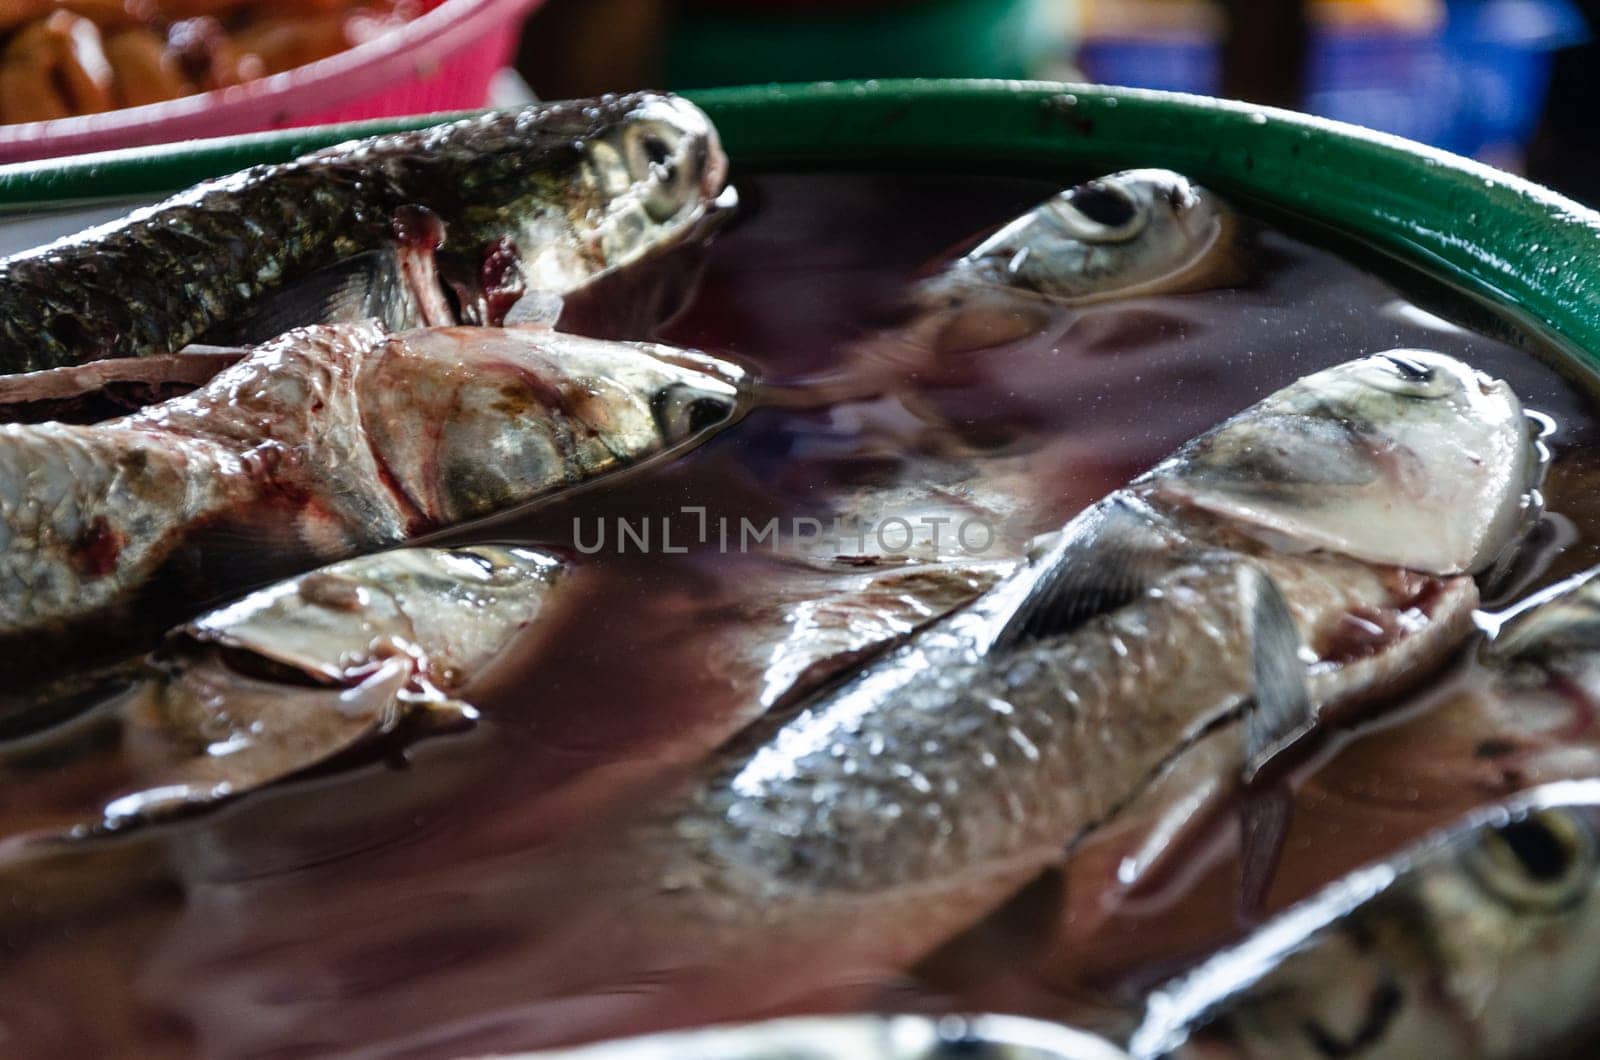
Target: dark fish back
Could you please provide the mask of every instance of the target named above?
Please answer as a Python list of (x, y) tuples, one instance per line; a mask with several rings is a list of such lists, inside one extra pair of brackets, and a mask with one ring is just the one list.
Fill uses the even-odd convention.
[(129, 218), (0, 262), (0, 372), (38, 371), (100, 359), (171, 353), (232, 321), (259, 311), (265, 297), (287, 283), (355, 255), (416, 237), (395, 222), (401, 208), (422, 205), (443, 219), (452, 252), (475, 254), (488, 234), (503, 228), (508, 211), (540, 204), (562, 209), (553, 196), (568, 183), (587, 139), (630, 112), (641, 97), (619, 97), (584, 103), (545, 105), (335, 147), (282, 165), (263, 166), (204, 184)]

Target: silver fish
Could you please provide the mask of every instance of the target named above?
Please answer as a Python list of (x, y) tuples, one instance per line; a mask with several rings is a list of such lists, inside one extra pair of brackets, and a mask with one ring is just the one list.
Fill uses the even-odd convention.
[(726, 204), (727, 161), (707, 116), (677, 97), (646, 93), (536, 106), (333, 147), (283, 165), (260, 167), (207, 183), (120, 220), (0, 262), (0, 370), (10, 373), (56, 368), (102, 358), (174, 353), (194, 341), (245, 343), (273, 338), (295, 326), (379, 317), (395, 328), (452, 323), (499, 323), (520, 297), (538, 292), (558, 298), (706, 232), (706, 221)]
[(698, 437), (731, 418), (742, 375), (731, 365), (668, 347), (587, 340), (539, 328), (437, 329), (390, 335), (371, 323), (301, 330), (260, 348), (199, 390), (119, 420), (87, 426), (55, 424), (0, 427), (0, 637), (48, 631), (127, 606), (157, 577), (205, 564), (229, 535), (270, 544), (264, 569), (247, 571), (213, 558), (197, 592), (216, 593), (278, 578), (362, 551), (390, 546), (438, 528), (481, 517), (626, 467)]
[[(1231, 769), (1250, 769), (1326, 707), (1369, 691), (1395, 673), (1440, 660), (1465, 634), (1476, 595), (1470, 575), (1494, 559), (1519, 528), (1501, 513), (1525, 505), (1540, 468), (1520, 404), (1508, 387), (1440, 354), (1361, 359), (1308, 377), (1237, 416), (1079, 517), (979, 601), (733, 741), (716, 768), (640, 842), (666, 855), (656, 885), (695, 910), (682, 915), (727, 945), (758, 944), (802, 962), (820, 934), (830, 962), (857, 946), (898, 967), (971, 921), (1109, 819), (1178, 753), (1203, 734), (1225, 726), (1238, 733)], [(1350, 533), (1337, 497), (1374, 507), (1377, 493), (1388, 496), (1387, 526), (1403, 526), (1450, 503), (1470, 553), (1445, 536), (1430, 556), (1363, 526)], [(1236, 518), (1188, 502), (1200, 486), (1271, 497), (1316, 478), (1331, 495), (1272, 528), (1270, 543), (1245, 510)], [(1303, 430), (1277, 434), (1275, 459), (1228, 470), (1216, 457), (1280, 419), (1283, 408), (1303, 409)], [(1340, 629), (1353, 612), (1390, 617), (1386, 641), (1344, 654)], [(1365, 441), (1342, 448), (1337, 476), (1325, 453), (1330, 422)], [(911, 919), (900, 913), (909, 894), (923, 895)]]
[[(63, 747), (114, 748), (118, 786), (98, 800), (97, 809), (74, 824), (60, 826), (64, 837), (104, 834), (217, 804), (294, 775), (425, 714), (444, 724), (471, 723), (475, 709), (452, 697), (541, 614), (561, 580), (562, 563), (550, 555), (527, 549), (480, 546), (454, 549), (404, 549), (338, 563), (258, 592), (174, 631), (136, 686), (84, 721), (7, 747), (0, 771), (11, 782), (26, 783), (28, 760), (55, 762), (51, 769), (82, 768), (83, 760), (63, 768)], [(14, 837), (0, 848), (47, 838), (36, 833)]]
[[(381, 993), (275, 999), (271, 1033), (239, 1033), (260, 993), (225, 972), (233, 951), (262, 944), (258, 933), (213, 939), (204, 954), (177, 954), (164, 971), (172, 984), (214, 970), (183, 1013), (236, 1045), (315, 1039), (328, 1049), (380, 1036), (394, 1047), (435, 1053), (463, 1040), (514, 1044), (519, 1028), (549, 1043), (654, 1031), (691, 1021), (748, 1018), (902, 970), (987, 914), (1105, 823), (1204, 732), (1231, 731), (1235, 750), (1220, 766), (1233, 782), (1323, 709), (1443, 657), (1466, 633), (1476, 592), (1455, 551), (1442, 550), (1415, 572), (1396, 567), (1380, 536), (1356, 535), (1348, 553), (1304, 545), (1282, 525), (1264, 542), (1254, 526), (1183, 503), (1173, 491), (1224, 476), (1215, 462), (1173, 460), (1088, 511), (971, 606), (925, 627), (840, 679), (758, 721), (682, 782), (612, 829), (578, 832), (529, 854), (431, 876), (431, 887), (482, 893), (508, 887), (540, 942), (534, 953), (484, 953), (464, 969), (444, 1012), (419, 1025), (421, 982)], [(1261, 409), (1248, 409), (1187, 449), (1204, 456), (1306, 391), (1344, 395), (1313, 413), (1294, 450), (1257, 466), (1264, 487), (1303, 485), (1310, 471), (1328, 472), (1318, 419), (1340, 419), (1373, 445), (1345, 449), (1354, 465), (1326, 487), (1358, 499), (1387, 484), (1396, 526), (1454, 497), (1462, 522), (1494, 521), (1508, 541), (1518, 528), (1496, 514), (1532, 489), (1539, 470), (1527, 422), (1511, 389), (1445, 356), (1417, 354), (1439, 378), (1417, 381), (1414, 364), (1370, 357), (1307, 378)], [(323, 975), (359, 959), (371, 941), (364, 892), (321, 911), (318, 950), (288, 975)], [(1344, 519), (1334, 505), (1307, 507), (1302, 535), (1325, 539)], [(1387, 626), (1384, 637), (1348, 652), (1346, 625), (1353, 612)], [(1491, 559), (1497, 542), (1471, 531), (1470, 569)], [(1486, 435), (1507, 443), (1468, 454), (1460, 442)], [(307, 928), (283, 926), (285, 944)]]
[(921, 348), (946, 353), (987, 348), (1020, 338), (1044, 326), (1053, 307), (1078, 307), (1145, 294), (1183, 291), (1205, 283), (1225, 268), (1232, 211), (1207, 190), (1168, 170), (1142, 169), (1113, 174), (1070, 188), (1011, 222), (912, 291), (913, 321), (899, 339)]
[(1537, 1057), (1596, 1021), (1600, 987), (1600, 780), (1553, 783), (1473, 815), (1390, 861), (1358, 871), (1271, 921), (1245, 942), (1221, 953), (1151, 995), (1144, 1023), (1130, 1039), (1130, 1053), (1142, 1060), (1159, 1057), (1361, 1058), (1367, 1060), (1432, 1056)]
[(652, 1036), (567, 1050), (526, 1054), (524, 1060), (805, 1060), (1126, 1060), (1126, 1054), (1105, 1040), (1068, 1027), (1014, 1016), (982, 1015), (932, 1018), (920, 1016), (853, 1016), (797, 1018)]

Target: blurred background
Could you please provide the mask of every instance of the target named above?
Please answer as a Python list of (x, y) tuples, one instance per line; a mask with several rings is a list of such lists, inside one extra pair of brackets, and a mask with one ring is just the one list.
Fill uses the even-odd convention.
[(916, 76), (973, 76), (1072, 79), (1225, 96), (1297, 109), (1394, 133), (1528, 174), (1592, 202), (1600, 201), (1600, 127), (1589, 107), (1600, 95), (1600, 51), (1593, 42), (1600, 24), (1600, 0), (761, 0), (550, 0), (529, 23), (518, 65), (534, 91), (551, 97), (649, 85), (687, 88), (766, 81)]
[(1298, 109), (1399, 134), (1529, 175), (1589, 202), (1600, 202), (1600, 126), (1588, 111), (1600, 85), (1600, 0), (0, 0), (0, 161), (193, 136), (654, 87), (681, 89), (758, 82), (920, 76), (1075, 79), (1225, 96)]

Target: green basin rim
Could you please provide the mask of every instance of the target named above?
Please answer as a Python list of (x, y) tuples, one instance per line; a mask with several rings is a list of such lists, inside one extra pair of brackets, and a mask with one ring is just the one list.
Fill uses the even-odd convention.
[[(711, 114), (735, 163), (764, 167), (840, 167), (934, 165), (950, 170), (1006, 167), (1025, 174), (1148, 166), (1168, 166), (1220, 191), (1250, 198), (1347, 232), (1505, 310), (1583, 358), (1593, 368), (1600, 363), (1600, 261), (1600, 215), (1529, 181), (1410, 141), (1295, 113), (1188, 95), (1089, 85), (1008, 81), (908, 80), (761, 86), (686, 93)], [(436, 116), (259, 134), (0, 167), (0, 210), (12, 211), (72, 201), (158, 194), (259, 163), (279, 161), (350, 138), (435, 124)]]

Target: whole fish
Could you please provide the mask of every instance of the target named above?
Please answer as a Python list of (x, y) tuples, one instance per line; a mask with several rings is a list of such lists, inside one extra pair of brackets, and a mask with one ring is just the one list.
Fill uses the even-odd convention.
[(13, 373), (55, 368), (97, 359), (173, 353), (206, 335), (237, 343), (270, 339), (298, 325), (379, 317), (395, 328), (451, 323), (499, 323), (523, 294), (558, 297), (701, 233), (724, 193), (727, 165), (714, 129), (701, 111), (677, 97), (646, 93), (536, 106), (334, 147), (283, 165), (259, 167), (206, 183), (120, 220), (0, 262), (0, 371)]
[(1360, 870), (1275, 918), (1245, 942), (1221, 953), (1151, 995), (1144, 1023), (1130, 1039), (1130, 1053), (1143, 1060), (1159, 1057), (1361, 1058), (1468, 1057), (1541, 1057), (1598, 1021), (1600, 992), (1600, 780), (1554, 783), (1482, 811), (1390, 861)]
[(747, 1025), (720, 1027), (606, 1043), (569, 1050), (525, 1054), (524, 1060), (807, 1060), (1126, 1060), (1126, 1054), (1105, 1040), (1065, 1026), (1013, 1016), (981, 1015), (977, 1016), (853, 1016), (794, 1018)]
[[(1477, 596), (1469, 575), (1491, 564), (1519, 530), (1540, 468), (1527, 421), (1511, 389), (1445, 356), (1414, 351), (1351, 362), (1307, 377), (1223, 424), (1087, 512), (972, 607), (934, 626), (803, 705), (796, 715), (751, 734), (671, 825), (688, 846), (705, 845), (696, 870), (716, 877), (713, 889), (756, 887), (772, 900), (810, 904), (822, 893), (859, 898), (966, 874), (1031, 872), (1049, 863), (1074, 837), (1112, 813), (1185, 741), (1241, 715), (1255, 728), (1251, 756), (1308, 720), (1304, 714), (1382, 682), (1387, 668), (1438, 656), (1458, 639)], [(1370, 614), (1385, 632), (1351, 651), (1345, 626), (1358, 613)], [(1452, 527), (1417, 541), (1409, 532), (1427, 518)]]
[[(408, 548), (341, 562), (260, 591), (174, 631), (135, 686), (89, 717), (38, 737), (9, 744), (0, 760), (0, 775), (8, 785), (27, 785), (31, 771), (48, 770), (59, 785), (63, 770), (96, 769), (96, 761), (112, 756), (113, 790), (96, 792), (84, 806), (30, 807), (34, 819), (57, 822), (48, 831), (39, 823), (0, 844), (0, 859), (7, 847), (108, 833), (217, 804), (306, 770), (423, 714), (442, 724), (471, 723), (477, 712), (452, 697), (542, 613), (561, 581), (562, 565), (554, 556), (527, 549), (480, 546), (454, 549)], [(97, 785), (67, 785), (77, 801)]]
[(739, 370), (707, 357), (659, 346), (580, 339), (540, 327), (437, 329), (391, 335), (370, 323), (304, 329), (265, 346), (192, 393), (118, 420), (88, 426), (55, 424), (0, 426), (0, 636), (46, 633), (128, 607), (159, 578), (185, 586), (183, 600), (263, 582), (499, 511), (623, 468), (701, 436), (731, 417), (739, 388)]
[[(532, 951), (482, 953), (455, 971), (449, 999), (420, 981), (357, 996), (352, 989), (287, 1000), (294, 980), (337, 978), (369, 946), (368, 895), (349, 894), (320, 912), (314, 925), (285, 926), (282, 944), (314, 930), (317, 950), (255, 995), (272, 994), (273, 1029), (257, 1036), (246, 985), (215, 978), (235, 946), (262, 946), (260, 934), (212, 939), (205, 953), (176, 955), (162, 971), (168, 982), (192, 982), (200, 966), (214, 972), (183, 1013), (240, 1052), (315, 1040), (328, 1050), (380, 1039), (396, 1052), (515, 1046), (519, 1030), (552, 1044), (749, 1017), (810, 1003), (820, 992), (831, 1004), (876, 996), (833, 992), (898, 973), (988, 913), (1110, 819), (1199, 736), (1234, 730), (1237, 753), (1221, 767), (1238, 780), (1323, 709), (1444, 657), (1466, 632), (1476, 594), (1472, 578), (1515, 538), (1540, 469), (1528, 422), (1509, 387), (1443, 355), (1416, 352), (1363, 358), (1307, 377), (1229, 420), (1080, 516), (981, 598), (749, 728), (682, 783), (613, 828), (584, 830), (534, 853), (429, 876), (429, 893), (465, 891), (527, 911), (523, 929), (539, 941)], [(1455, 527), (1416, 543), (1399, 534), (1425, 514)], [(418, 1026), (419, 991), (428, 991), (428, 1026)]]
[(1146, 294), (1175, 293), (1201, 286), (1223, 274), (1229, 262), (1229, 234), (1235, 222), (1231, 210), (1211, 193), (1170, 170), (1140, 169), (1109, 175), (1066, 190), (1001, 228), (959, 259), (915, 286), (911, 298), (911, 321), (896, 339), (938, 354), (990, 348), (1042, 329), (1053, 311)]

